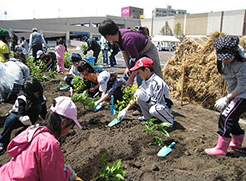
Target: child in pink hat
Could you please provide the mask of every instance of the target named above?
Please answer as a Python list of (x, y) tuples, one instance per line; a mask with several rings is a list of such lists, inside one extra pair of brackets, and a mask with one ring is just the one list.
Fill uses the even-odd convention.
[(76, 180), (77, 175), (71, 168), (69, 165), (64, 165), (64, 157), (59, 141), (58, 141), (60, 137), (66, 135), (76, 124), (80, 129), (81, 127), (77, 119), (77, 109), (75, 105), (69, 97), (61, 96), (54, 99), (53, 103), (50, 109), (50, 112), (46, 115), (46, 119), (41, 126), (37, 124), (29, 127), (28, 129), (24, 131), (12, 140), (8, 146), (7, 151), (10, 156), (13, 157), (10, 161), (1, 167), (0, 168), (0, 176), (1, 180), (13, 180), (44, 181), (52, 180), (53, 181), (59, 181)]

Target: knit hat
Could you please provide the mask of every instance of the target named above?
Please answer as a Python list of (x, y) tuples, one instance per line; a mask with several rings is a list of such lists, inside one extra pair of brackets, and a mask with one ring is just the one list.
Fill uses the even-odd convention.
[(50, 109), (52, 111), (60, 115), (73, 120), (77, 126), (81, 129), (82, 127), (78, 121), (77, 118), (77, 110), (76, 106), (71, 99), (71, 98), (63, 96), (62, 96), (55, 98), (55, 106), (52, 105)]
[(219, 60), (223, 60), (230, 59), (236, 56), (236, 54), (238, 51), (239, 38), (236, 36), (224, 36), (217, 38), (214, 43), (214, 46), (216, 50), (217, 58)]

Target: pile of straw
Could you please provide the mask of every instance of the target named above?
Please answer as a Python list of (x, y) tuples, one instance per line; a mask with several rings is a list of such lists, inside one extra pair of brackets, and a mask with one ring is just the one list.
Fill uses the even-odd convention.
[[(216, 52), (213, 45), (214, 40), (219, 37), (224, 35), (224, 33), (215, 32), (208, 37), (194, 39), (190, 38), (186, 38), (180, 45), (176, 51), (174, 56), (171, 60), (170, 58), (163, 70), (163, 74), (165, 82), (170, 86), (170, 92), (171, 96), (181, 101), (181, 106), (184, 100), (196, 104), (200, 105), (206, 108), (212, 109), (216, 100), (227, 94), (226, 93), (226, 84), (223, 79), (223, 76), (219, 74), (217, 70), (216, 59)], [(246, 44), (244, 39), (240, 38), (240, 44), (245, 48)]]

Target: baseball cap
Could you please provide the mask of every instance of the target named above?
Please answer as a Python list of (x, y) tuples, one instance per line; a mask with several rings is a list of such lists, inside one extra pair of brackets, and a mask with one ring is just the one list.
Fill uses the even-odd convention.
[(70, 58), (69, 56), (67, 59), (68, 60), (74, 62), (78, 62), (82, 60), (82, 58), (80, 54), (78, 53), (72, 53)]
[(136, 62), (135, 66), (130, 69), (130, 71), (134, 71), (141, 67), (153, 67), (154, 65), (153, 60), (149, 59), (151, 58), (144, 57), (140, 59)]
[(106, 92), (107, 88), (107, 84), (110, 78), (110, 73), (105, 70), (103, 71), (98, 75), (97, 80), (99, 84), (99, 91), (104, 92)]
[(216, 50), (217, 58), (219, 60), (223, 60), (230, 59), (234, 57), (235, 57), (238, 50), (239, 38), (237, 36), (233, 36), (227, 35), (228, 36), (224, 36), (217, 38), (214, 42), (214, 46)]
[(38, 30), (35, 26), (32, 30), (32, 32), (36, 31), (37, 33)]
[(38, 50), (36, 54), (36, 58), (40, 58), (40, 57), (43, 53), (43, 51), (42, 50)]
[(71, 99), (71, 98), (64, 96), (60, 96), (56, 98), (55, 99), (55, 106), (52, 105), (50, 109), (52, 111), (60, 115), (73, 120), (77, 126), (81, 129), (82, 127), (78, 121), (77, 118), (77, 110), (76, 106)]

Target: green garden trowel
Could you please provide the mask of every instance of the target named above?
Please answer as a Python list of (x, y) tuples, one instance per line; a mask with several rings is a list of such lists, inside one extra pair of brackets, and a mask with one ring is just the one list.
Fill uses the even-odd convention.
[(172, 151), (171, 147), (172, 147), (177, 143), (173, 142), (168, 146), (165, 146), (161, 148), (157, 154), (157, 156), (162, 157), (164, 157)]

